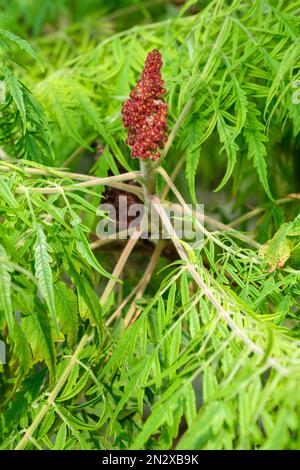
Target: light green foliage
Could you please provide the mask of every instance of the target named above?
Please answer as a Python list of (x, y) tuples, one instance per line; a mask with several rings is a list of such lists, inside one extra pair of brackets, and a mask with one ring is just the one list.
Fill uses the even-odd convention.
[[(5, 82), (6, 96), (0, 105), (0, 340), (5, 341), (7, 364), (0, 364), (0, 393), (1, 397), (0, 446), (4, 449), (172, 449), (300, 449), (299, 270), (300, 266), (299, 199), (300, 166), (299, 159), (300, 104), (294, 104), (292, 83), (299, 78), (299, 2), (266, 0), (244, 1), (187, 1), (181, 8), (167, 1), (46, 1), (0, 0), (0, 79)], [(121, 281), (111, 276), (126, 242), (97, 245), (96, 225), (106, 215), (96, 211), (104, 195), (113, 198), (117, 190), (91, 180), (139, 169), (137, 160), (131, 159), (119, 110), (141, 72), (147, 52), (156, 47), (162, 51), (170, 133), (187, 105), (189, 109), (162, 164), (170, 176), (178, 164), (174, 185), (187, 201), (205, 202), (207, 235), (195, 245), (184, 239), (180, 245), (188, 257), (181, 261), (170, 240), (166, 244), (142, 294), (134, 290), (142, 277), (155, 246), (150, 242), (138, 242), (122, 272)], [(124, 309), (116, 310), (128, 295), (133, 295)], [(102, 296), (109, 281), (113, 285), (103, 302)], [(162, 189), (165, 183), (159, 174), (157, 188)], [(30, 438), (22, 437), (29, 428)]]
[(295, 249), (296, 251), (299, 246), (300, 224), (299, 215), (294, 221), (281, 225), (280, 229), (276, 232), (272, 239), (262, 246), (260, 250), (260, 254), (265, 261), (273, 272), (277, 268), (282, 268)]

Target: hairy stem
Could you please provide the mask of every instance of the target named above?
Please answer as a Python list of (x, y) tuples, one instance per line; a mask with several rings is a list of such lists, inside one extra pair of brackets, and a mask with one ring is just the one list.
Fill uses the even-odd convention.
[(145, 160), (141, 160), (140, 163), (142, 177), (141, 182), (143, 186), (144, 191), (144, 195), (146, 203), (147, 203), (148, 197), (156, 193), (156, 176), (153, 170), (153, 165), (151, 161)]

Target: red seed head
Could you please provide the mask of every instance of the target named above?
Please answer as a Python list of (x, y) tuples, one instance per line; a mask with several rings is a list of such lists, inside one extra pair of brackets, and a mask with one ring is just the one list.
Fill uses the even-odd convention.
[(168, 115), (167, 105), (163, 100), (163, 96), (166, 91), (163, 87), (164, 83), (161, 77), (162, 58), (160, 52), (155, 49), (148, 54), (141, 77), (134, 89), (130, 92), (130, 97), (123, 105), (122, 110), (124, 127), (128, 129), (128, 136), (126, 143), (132, 147), (132, 156), (135, 158), (157, 160), (161, 154), (157, 150), (158, 147), (162, 149), (167, 138), (166, 133), (168, 129), (166, 120)]

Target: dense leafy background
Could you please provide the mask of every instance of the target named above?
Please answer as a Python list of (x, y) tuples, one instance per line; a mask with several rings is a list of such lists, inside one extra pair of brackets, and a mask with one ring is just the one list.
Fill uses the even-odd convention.
[[(297, 449), (300, 445), (300, 387), (299, 317), (300, 227), (299, 216), (300, 168), (299, 159), (300, 105), (292, 100), (295, 80), (300, 79), (300, 1), (225, 1), (117, 0), (56, 1), (0, 0), (0, 79), (5, 82), (6, 95), (0, 104), (0, 317), (1, 339), (6, 343), (6, 363), (0, 366), (1, 412), (0, 426), (1, 448), (68, 449), (257, 449)], [(180, 260), (171, 243), (157, 248), (150, 242), (137, 242), (114, 289), (104, 289), (115, 282), (111, 275), (127, 242), (97, 244), (95, 229), (103, 214), (96, 212), (101, 199), (114, 196), (94, 179), (140, 169), (137, 161), (131, 159), (121, 119), (120, 107), (140, 74), (148, 51), (156, 47), (162, 52), (171, 130), (184, 111), (185, 117), (162, 164), (187, 202), (205, 203), (207, 233), (202, 243), (184, 245), (190, 260)], [(151, 280), (140, 290), (148, 259), (158, 254)], [(133, 296), (114, 321), (108, 320), (131, 292)], [(156, 190), (161, 191), (165, 184), (160, 174)], [(200, 280), (191, 274), (191, 264)], [(177, 199), (170, 190), (168, 198)]]

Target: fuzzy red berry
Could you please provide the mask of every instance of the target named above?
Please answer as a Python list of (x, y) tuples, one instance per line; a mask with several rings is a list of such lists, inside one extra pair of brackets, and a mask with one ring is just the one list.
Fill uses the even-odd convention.
[(123, 105), (122, 110), (124, 127), (128, 128), (128, 136), (126, 143), (132, 147), (132, 156), (135, 158), (157, 160), (160, 156), (160, 152), (156, 149), (162, 149), (167, 138), (166, 133), (168, 129), (166, 120), (168, 115), (167, 105), (163, 100), (163, 96), (166, 91), (163, 87), (164, 83), (161, 77), (162, 58), (160, 52), (155, 49), (148, 54), (141, 77), (137, 84), (130, 94), (130, 98)]

